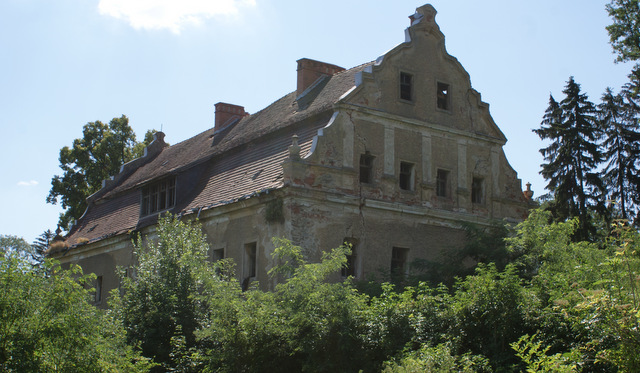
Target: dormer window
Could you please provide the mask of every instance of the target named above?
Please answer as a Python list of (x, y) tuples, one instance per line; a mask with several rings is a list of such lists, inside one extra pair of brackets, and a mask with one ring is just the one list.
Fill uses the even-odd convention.
[(175, 206), (176, 194), (176, 181), (175, 176), (149, 185), (143, 188), (142, 192), (141, 215), (144, 216), (154, 214), (171, 208)]
[(450, 111), (450, 89), (449, 84), (438, 82), (437, 85), (437, 108), (443, 110)]
[(412, 84), (413, 78), (412, 80), (412, 75), (407, 73), (401, 72), (400, 75), (400, 98), (404, 100), (411, 101), (413, 100), (412, 93), (413, 89)]

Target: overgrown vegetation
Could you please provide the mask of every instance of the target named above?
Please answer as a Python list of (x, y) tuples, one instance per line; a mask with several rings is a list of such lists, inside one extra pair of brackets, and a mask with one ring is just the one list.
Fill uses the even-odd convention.
[[(273, 292), (265, 292), (254, 286), (244, 291), (235, 275), (235, 265), (229, 258), (215, 263), (206, 261), (208, 246), (199, 226), (167, 215), (159, 221), (156, 241), (136, 240), (137, 266), (122, 270), (122, 289), (111, 292), (110, 311), (98, 310), (91, 302), (93, 275), (84, 274), (77, 265), (66, 269), (40, 255), (54, 234), (48, 230), (33, 246), (14, 236), (0, 236), (0, 371), (17, 372), (148, 372), (360, 372), (640, 372), (640, 233), (637, 229), (640, 181), (638, 165), (640, 67), (635, 66), (619, 95), (607, 89), (600, 105), (591, 104), (571, 77), (559, 103), (551, 96), (539, 135), (552, 143), (542, 151), (547, 163), (542, 168), (553, 196), (510, 233), (501, 225), (485, 231), (469, 225), (469, 246), (439, 263), (418, 263), (422, 274), (400, 281), (402, 287), (386, 282), (374, 285), (327, 281), (345, 266), (350, 247), (342, 246), (326, 252), (319, 264), (306, 261), (302, 249), (283, 239), (275, 239), (274, 261), (278, 263), (270, 272), (279, 281)], [(60, 161), (65, 175), (54, 178), (48, 200), (67, 209), (60, 222), (63, 227), (84, 211), (84, 197), (98, 189), (100, 182), (141, 149), (124, 116), (105, 125), (99, 122), (86, 124), (82, 138), (61, 150)], [(638, 61), (640, 8), (634, 0), (612, 0), (607, 9), (615, 23), (607, 28), (619, 61)], [(281, 219), (277, 200), (265, 212), (266, 221)], [(469, 257), (476, 266), (457, 265)], [(608, 198), (619, 202), (606, 207)]]
[(65, 271), (50, 261), (39, 267), (20, 255), (14, 240), (5, 240), (0, 261), (0, 368), (6, 371), (127, 371), (240, 372), (244, 371), (371, 372), (393, 372), (450, 371), (477, 372), (640, 371), (639, 231), (623, 223), (615, 223), (607, 239), (597, 242), (573, 242), (578, 219), (552, 223), (550, 211), (536, 210), (505, 240), (511, 262), (503, 266), (481, 262), (469, 276), (457, 277), (450, 286), (421, 282), (401, 288), (385, 282), (376, 295), (359, 291), (351, 279), (341, 282), (326, 281), (345, 265), (348, 245), (326, 252), (319, 263), (306, 262), (302, 249), (283, 239), (274, 240), (276, 266), (270, 271), (279, 281), (274, 291), (264, 292), (254, 286), (243, 292), (230, 259), (213, 263), (206, 260), (207, 245), (199, 227), (166, 215), (159, 224), (155, 242), (137, 241), (138, 265), (124, 279), (124, 296), (114, 290), (110, 312), (98, 310), (90, 302), (91, 275), (83, 275), (77, 266)]

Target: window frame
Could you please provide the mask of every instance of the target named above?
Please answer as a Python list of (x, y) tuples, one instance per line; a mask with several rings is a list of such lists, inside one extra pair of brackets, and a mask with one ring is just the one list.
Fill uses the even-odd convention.
[(94, 303), (97, 304), (101, 304), (103, 297), (103, 275), (98, 275), (100, 276), (96, 276), (94, 284), (95, 284), (94, 289)]
[[(410, 162), (400, 161), (399, 173), (398, 177), (399, 189), (406, 191), (415, 191), (415, 163)], [(406, 168), (410, 168), (407, 170)]]
[(365, 151), (367, 152), (360, 154), (359, 167), (359, 182), (366, 184), (373, 184), (374, 176), (374, 166), (375, 156), (371, 155), (369, 151)]
[[(438, 168), (436, 172), (436, 196), (443, 198), (449, 198), (451, 194), (450, 193), (450, 177), (451, 173), (448, 169)], [(440, 177), (444, 175), (444, 178)]]
[(484, 178), (480, 177), (475, 177), (475, 175), (472, 179), (471, 192), (471, 200), (473, 204), (485, 204), (484, 189)]
[(141, 188), (140, 216), (149, 216), (163, 212), (175, 207), (176, 201), (176, 177), (172, 176), (149, 184)]
[(413, 80), (414, 75), (410, 73), (404, 71), (400, 71), (399, 78), (399, 98), (404, 101), (410, 102), (414, 102), (414, 78)]
[(256, 279), (258, 274), (258, 246), (256, 241), (253, 242), (245, 243), (244, 246), (243, 277), (245, 280), (248, 279), (252, 281)]
[(390, 274), (392, 278), (405, 278), (408, 273), (408, 261), (410, 249), (402, 247), (394, 246), (392, 248), (390, 266)]

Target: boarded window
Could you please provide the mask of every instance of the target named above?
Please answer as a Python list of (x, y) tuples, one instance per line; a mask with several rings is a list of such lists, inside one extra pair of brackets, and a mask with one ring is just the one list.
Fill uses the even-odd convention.
[(401, 72), (400, 75), (400, 98), (404, 100), (411, 101), (413, 100), (412, 93), (413, 89), (412, 84), (413, 78), (412, 80), (412, 75), (407, 73)]
[(374, 157), (368, 152), (360, 156), (360, 183), (373, 183), (373, 165)]
[(450, 96), (449, 85), (444, 83), (438, 82), (437, 85), (437, 108), (444, 110), (450, 110)]
[(399, 185), (400, 189), (405, 190), (410, 190), (408, 191), (414, 190), (414, 170), (415, 168), (413, 163), (401, 162), (400, 165), (399, 181)]

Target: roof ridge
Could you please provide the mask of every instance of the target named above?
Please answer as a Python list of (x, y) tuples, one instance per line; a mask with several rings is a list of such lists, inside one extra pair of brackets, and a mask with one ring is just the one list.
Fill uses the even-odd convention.
[(363, 67), (367, 65), (373, 64), (377, 61), (374, 60), (372, 61), (366, 62), (348, 69), (346, 69), (337, 73), (331, 76), (336, 76), (351, 72), (352, 71)]

